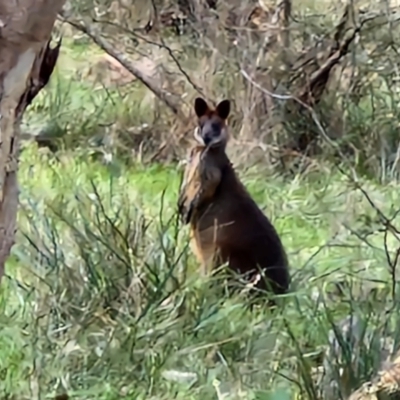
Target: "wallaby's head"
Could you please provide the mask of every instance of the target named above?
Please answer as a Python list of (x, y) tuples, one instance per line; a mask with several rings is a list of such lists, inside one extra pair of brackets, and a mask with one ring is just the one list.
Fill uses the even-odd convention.
[(201, 144), (210, 147), (215, 147), (220, 146), (225, 147), (229, 137), (226, 121), (230, 112), (230, 100), (224, 100), (219, 103), (215, 109), (210, 109), (204, 98), (195, 98), (194, 108), (198, 119), (198, 127), (197, 127), (194, 135), (196, 140)]

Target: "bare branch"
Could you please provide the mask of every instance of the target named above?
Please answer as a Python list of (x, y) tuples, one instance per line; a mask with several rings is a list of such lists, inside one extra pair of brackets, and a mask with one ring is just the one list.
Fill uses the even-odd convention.
[(86, 34), (103, 50), (109, 55), (114, 58), (149, 89), (160, 99), (164, 102), (167, 107), (177, 116), (185, 121), (185, 117), (182, 113), (177, 103), (172, 100), (171, 94), (159, 87), (158, 87), (146, 76), (130, 62), (126, 55), (118, 51), (106, 40), (98, 34), (93, 26), (75, 22), (68, 20), (63, 20), (78, 30)]

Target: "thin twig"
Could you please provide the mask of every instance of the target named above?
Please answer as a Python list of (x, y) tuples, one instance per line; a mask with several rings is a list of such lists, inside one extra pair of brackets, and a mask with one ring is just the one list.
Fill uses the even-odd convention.
[[(295, 101), (303, 107), (309, 112), (323, 139), (330, 145), (337, 150), (339, 155), (344, 163), (348, 166), (352, 173), (352, 174), (346, 172), (338, 163), (336, 166), (340, 173), (348, 178), (354, 186), (356, 190), (359, 190), (370, 205), (378, 215), (384, 226), (385, 233), (389, 232), (399, 241), (400, 232), (392, 223), (393, 218), (388, 218), (374, 202), (366, 191), (358, 181), (355, 171), (348, 158), (342, 152), (339, 145), (328, 137), (314, 109), (310, 106), (298, 98), (292, 95), (281, 95), (273, 93), (264, 88), (252, 79), (247, 72), (242, 69), (241, 74), (252, 84), (258, 89), (267, 95), (275, 99), (286, 101)], [(395, 299), (396, 279), (396, 269), (398, 261), (400, 257), (400, 246), (397, 250), (393, 261), (390, 255), (387, 246), (387, 241), (385, 238), (384, 243), (386, 256), (390, 271), (392, 283), (392, 295)], [(395, 215), (400, 212), (399, 210)]]
[(118, 61), (122, 66), (139, 80), (161, 100), (162, 100), (169, 109), (177, 116), (184, 121), (186, 118), (182, 113), (180, 109), (176, 103), (172, 101), (171, 94), (156, 85), (138, 69), (133, 64), (125, 55), (117, 50), (106, 40), (99, 35), (92, 26), (81, 23), (74, 22), (63, 18), (62, 21), (68, 23), (76, 29), (84, 33), (95, 43), (110, 56)]

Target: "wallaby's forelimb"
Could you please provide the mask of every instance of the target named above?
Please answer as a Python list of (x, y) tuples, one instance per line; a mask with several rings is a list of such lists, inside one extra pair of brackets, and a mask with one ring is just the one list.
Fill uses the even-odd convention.
[(218, 186), (220, 183), (222, 175), (221, 170), (216, 166), (210, 166), (207, 160), (208, 148), (199, 146), (192, 149), (190, 157), (184, 173), (184, 176), (180, 191), (178, 203), (179, 214), (181, 215), (182, 220), (185, 224), (189, 223), (196, 209), (197, 209), (208, 200), (212, 199)]

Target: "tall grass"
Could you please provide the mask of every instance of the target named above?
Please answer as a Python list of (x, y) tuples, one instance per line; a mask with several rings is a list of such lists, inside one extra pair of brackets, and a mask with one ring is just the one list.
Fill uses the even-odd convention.
[[(234, 399), (341, 398), (374, 374), (380, 365), (383, 348), (390, 353), (399, 336), (398, 306), (390, 294), (390, 277), (383, 247), (383, 235), (374, 224), (376, 214), (359, 191), (352, 190), (340, 175), (320, 173), (318, 180), (302, 178), (286, 181), (275, 176), (265, 180), (262, 174), (241, 172), (244, 182), (276, 226), (288, 251), (294, 280), (293, 292), (285, 298), (281, 308), (273, 312), (262, 306), (251, 311), (247, 308), (244, 296), (228, 297), (222, 293), (223, 281), (204, 280), (198, 276), (196, 262), (188, 249), (187, 230), (178, 224), (175, 213), (179, 174), (177, 167), (121, 167), (116, 171), (113, 166), (66, 156), (57, 160), (39, 152), (35, 146), (29, 146), (22, 152), (20, 229), (0, 295), (3, 312), (0, 317), (0, 392), (3, 398), (23, 399), (42, 398), (65, 392), (75, 399), (203, 399), (226, 398)], [(386, 213), (398, 200), (398, 185), (382, 187), (364, 183), (370, 195)]]

